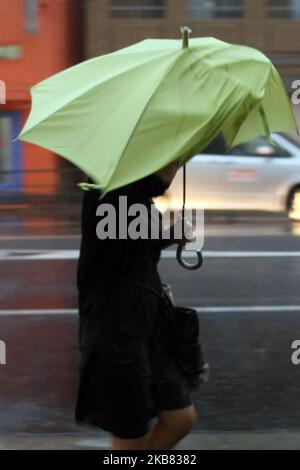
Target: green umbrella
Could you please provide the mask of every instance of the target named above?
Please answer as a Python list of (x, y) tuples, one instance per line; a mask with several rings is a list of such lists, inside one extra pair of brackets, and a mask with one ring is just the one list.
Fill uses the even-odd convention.
[[(270, 136), (272, 132), (298, 129), (286, 91), (278, 73), (268, 58), (260, 52), (252, 48), (240, 45), (233, 45), (208, 36), (189, 40), (189, 28), (183, 28), (183, 42), (176, 40), (146, 40), (113, 53), (91, 59), (55, 75), (32, 88), (32, 111), (18, 139), (42, 146), (66, 158), (90, 176), (96, 184), (92, 186), (106, 192), (130, 183), (153, 173), (175, 160), (185, 163), (197, 152), (203, 150), (222, 131), (228, 146), (234, 146), (260, 135)], [(82, 188), (87, 189), (91, 186), (82, 184)]]

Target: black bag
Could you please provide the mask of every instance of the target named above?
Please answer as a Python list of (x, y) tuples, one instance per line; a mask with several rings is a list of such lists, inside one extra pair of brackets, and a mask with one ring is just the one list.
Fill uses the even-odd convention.
[(163, 325), (166, 329), (166, 333), (165, 337), (169, 339), (170, 352), (173, 356), (180, 370), (186, 379), (188, 384), (192, 388), (197, 388), (199, 384), (208, 382), (209, 376), (209, 365), (205, 359), (200, 341), (199, 332), (199, 318), (196, 310), (189, 308), (175, 306), (172, 290), (170, 284), (163, 284), (161, 293), (147, 285), (137, 281), (127, 281), (122, 281), (123, 284), (135, 285), (152, 292), (159, 296), (163, 300), (167, 322)]
[(197, 311), (191, 308), (181, 307), (175, 306), (173, 296), (169, 285), (164, 285), (163, 288), (166, 308), (168, 311), (168, 326), (171, 349), (178, 366), (191, 388), (196, 388), (199, 384), (208, 382), (209, 377), (209, 365), (205, 359), (200, 340), (200, 329)]

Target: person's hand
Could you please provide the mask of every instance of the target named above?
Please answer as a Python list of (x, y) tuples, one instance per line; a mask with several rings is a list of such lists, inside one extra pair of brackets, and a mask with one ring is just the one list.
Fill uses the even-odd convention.
[(183, 220), (182, 216), (181, 216), (176, 219), (176, 220), (173, 226), (174, 234), (174, 238), (176, 242), (180, 245), (184, 245), (187, 243), (194, 241), (196, 238), (192, 224), (188, 219), (184, 218)]

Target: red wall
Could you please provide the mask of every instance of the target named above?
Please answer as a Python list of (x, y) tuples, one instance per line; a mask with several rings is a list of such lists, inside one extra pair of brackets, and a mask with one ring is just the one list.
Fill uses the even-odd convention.
[[(0, 59), (0, 80), (6, 81), (7, 91), (7, 105), (1, 105), (1, 110), (20, 110), (23, 124), (28, 116), (31, 103), (30, 99), (29, 88), (40, 81), (65, 68), (80, 61), (82, 56), (82, 32), (81, 25), (83, 0), (39, 0), (39, 30), (37, 34), (27, 34), (25, 28), (25, 12), (24, 8), (25, 0), (6, 0), (0, 2), (0, 46), (11, 45), (21, 46), (22, 54), (20, 58), (15, 60)], [(22, 166), (24, 170), (37, 169), (57, 169), (63, 164), (62, 159), (45, 150), (30, 144), (22, 143)], [(58, 176), (57, 172), (29, 174), (25, 172), (23, 179), (24, 185), (22, 189), (26, 192), (55, 192), (57, 188)], [(43, 188), (33, 189), (34, 184), (43, 185)]]

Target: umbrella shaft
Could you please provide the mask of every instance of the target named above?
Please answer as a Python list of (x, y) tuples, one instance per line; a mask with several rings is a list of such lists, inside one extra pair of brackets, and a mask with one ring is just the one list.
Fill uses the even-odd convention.
[(185, 214), (186, 197), (186, 164), (184, 164), (183, 169), (183, 210), (182, 208), (183, 218)]

